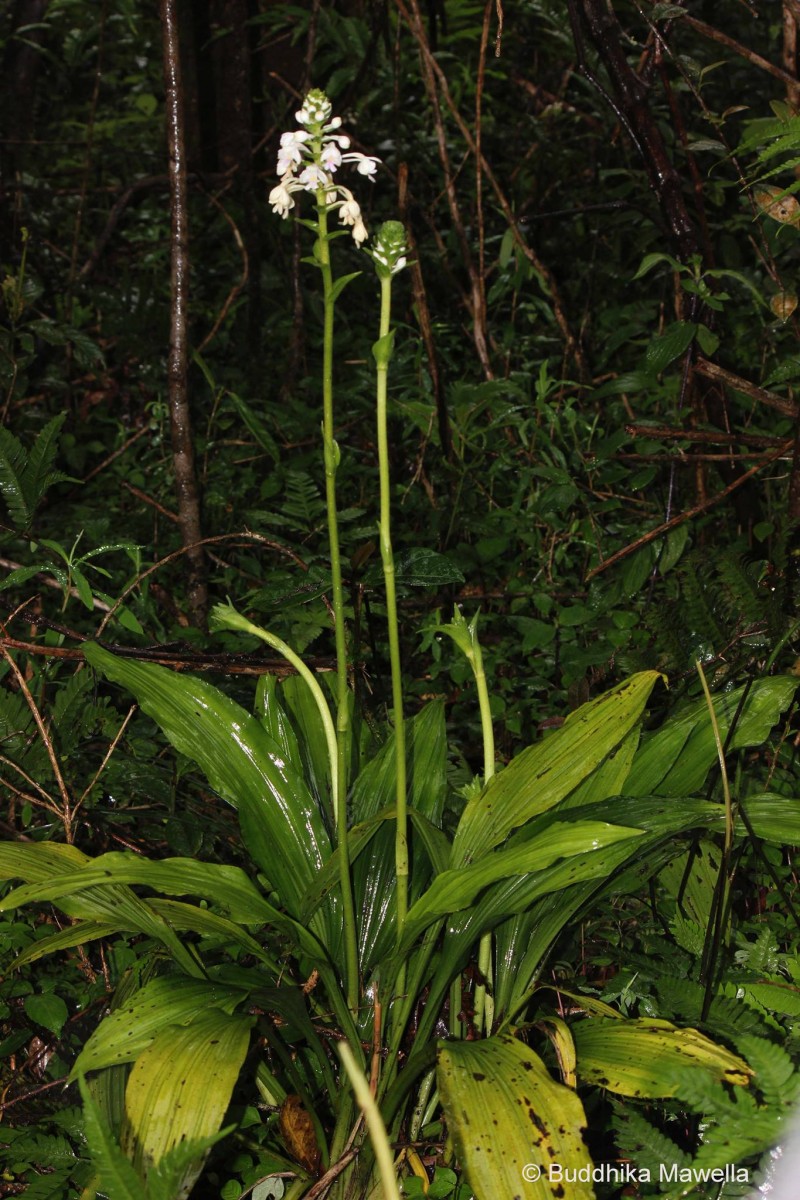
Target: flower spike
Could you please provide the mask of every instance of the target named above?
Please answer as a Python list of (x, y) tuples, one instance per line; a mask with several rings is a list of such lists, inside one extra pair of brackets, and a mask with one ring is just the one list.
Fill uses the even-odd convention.
[(359, 174), (373, 180), (380, 161), (377, 157), (350, 150), (351, 140), (347, 135), (338, 132), (343, 124), (341, 118), (332, 114), (332, 105), (326, 94), (318, 89), (313, 89), (306, 96), (295, 118), (302, 128), (285, 132), (281, 136), (276, 169), (281, 182), (269, 192), (269, 202), (274, 212), (285, 219), (295, 206), (293, 192), (306, 191), (317, 194), (319, 200), (329, 208), (339, 208), (339, 222), (351, 229), (352, 237), (359, 247), (366, 241), (368, 234), (360, 208), (349, 189), (334, 181), (334, 174), (345, 164), (353, 164)]

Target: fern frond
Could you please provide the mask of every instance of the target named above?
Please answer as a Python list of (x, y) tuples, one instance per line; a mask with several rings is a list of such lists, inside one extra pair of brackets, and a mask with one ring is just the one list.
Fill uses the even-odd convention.
[(26, 471), (29, 461), (28, 455), (21, 443), (8, 429), (0, 426), (0, 489), (5, 499), (12, 522), (18, 529), (25, 530), (32, 520), (33, 510), (26, 484)]
[(794, 1063), (789, 1054), (779, 1045), (763, 1038), (751, 1035), (741, 1035), (735, 1039), (736, 1047), (756, 1073), (755, 1083), (768, 1105), (788, 1105), (794, 1100), (800, 1087), (800, 1077), (796, 1075)]
[(294, 524), (296, 528), (309, 532), (317, 526), (325, 513), (325, 503), (319, 492), (317, 485), (309, 473), (303, 470), (291, 469), (286, 472), (286, 488), (285, 497), (281, 506), (281, 514)]
[(662, 1132), (634, 1108), (614, 1102), (615, 1115), (612, 1119), (612, 1126), (621, 1156), (634, 1162), (639, 1169), (648, 1171), (657, 1180), (662, 1163), (677, 1163), (679, 1167), (689, 1166), (690, 1156), (680, 1149), (676, 1143)]

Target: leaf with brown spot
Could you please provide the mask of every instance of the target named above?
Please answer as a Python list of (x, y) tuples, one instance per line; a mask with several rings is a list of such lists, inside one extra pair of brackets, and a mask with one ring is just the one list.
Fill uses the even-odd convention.
[[(437, 1080), (445, 1113), (462, 1165), (477, 1200), (553, 1200), (553, 1184), (548, 1178), (548, 1165), (553, 1161), (572, 1172), (592, 1165), (581, 1134), (586, 1122), (581, 1101), (573, 1090), (553, 1080), (541, 1059), (526, 1045), (508, 1034), (473, 1042), (439, 1042)], [(592, 1200), (594, 1193), (590, 1184), (570, 1184), (570, 1200)], [(522, 1172), (527, 1163), (539, 1165), (543, 1174), (538, 1181), (527, 1182)]]
[(572, 1028), (577, 1054), (579, 1077), (585, 1082), (595, 1083), (621, 1095), (649, 1098), (664, 1098), (680, 1095), (680, 1072), (702, 1072), (718, 1081), (744, 1086), (748, 1084), (753, 1072), (744, 1060), (692, 1028), (680, 1028), (667, 1021), (647, 1018), (617, 1020), (597, 1018), (577, 1022)]
[(754, 199), (758, 207), (768, 215), (779, 222), (797, 224), (800, 219), (800, 204), (794, 196), (786, 193), (786, 190), (779, 187), (766, 185), (754, 190)]

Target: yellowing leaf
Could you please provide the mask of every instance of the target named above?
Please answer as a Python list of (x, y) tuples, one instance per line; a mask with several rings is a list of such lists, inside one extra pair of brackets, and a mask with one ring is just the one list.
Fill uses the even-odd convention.
[(569, 1200), (592, 1200), (594, 1193), (589, 1182), (571, 1182), (581, 1170), (590, 1175), (592, 1163), (581, 1135), (586, 1122), (581, 1101), (573, 1090), (553, 1080), (543, 1063), (529, 1047), (508, 1034), (480, 1041), (439, 1043), (437, 1081), (448, 1124), (476, 1200), (553, 1200), (553, 1196), (567, 1194), (559, 1180), (551, 1177), (554, 1169), (569, 1173)]
[[(123, 1146), (139, 1172), (145, 1175), (181, 1142), (193, 1142), (213, 1136), (221, 1125), (248, 1048), (253, 1017), (228, 1014), (217, 1008), (207, 1008), (191, 1025), (163, 1027), (132, 1067), (125, 1095), (126, 1119), (123, 1135)], [(202, 1162), (195, 1162), (187, 1168), (181, 1192), (183, 1197), (201, 1169)]]
[(753, 1073), (745, 1061), (693, 1028), (679, 1028), (667, 1021), (656, 1019), (615, 1020), (600, 1018), (576, 1023), (572, 1028), (578, 1056), (578, 1074), (583, 1081), (597, 1084), (619, 1094), (643, 1098), (665, 1098), (680, 1094), (680, 1072), (686, 1070), (702, 1070), (718, 1081), (730, 1084), (747, 1085)]

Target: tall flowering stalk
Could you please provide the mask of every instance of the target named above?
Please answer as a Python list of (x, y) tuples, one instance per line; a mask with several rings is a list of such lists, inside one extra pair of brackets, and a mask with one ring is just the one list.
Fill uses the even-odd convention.
[[(379, 538), (385, 585), (392, 688), (393, 717), (395, 734), (396, 769), (395, 783), (396, 817), (395, 865), (396, 873), (396, 942), (401, 943), (408, 907), (408, 882), (409, 868), (407, 830), (407, 798), (406, 759), (402, 680), (397, 612), (394, 559), (391, 538), (391, 486), (388, 449), (387, 408), (388, 369), (393, 347), (394, 331), (390, 328), (392, 279), (406, 264), (405, 231), (398, 221), (388, 221), (381, 226), (371, 252), (381, 286), (379, 337), (373, 348), (376, 365), (376, 399), (380, 492)], [(398, 995), (404, 991), (404, 979), (399, 977), (397, 987)]]
[(329, 214), (336, 211), (340, 224), (350, 228), (355, 244), (360, 247), (368, 237), (361, 210), (351, 191), (333, 177), (344, 164), (353, 164), (360, 175), (373, 178), (379, 161), (374, 157), (350, 151), (350, 139), (341, 132), (342, 118), (332, 116), (332, 105), (323, 91), (311, 90), (295, 117), (300, 128), (281, 135), (277, 166), (280, 182), (268, 195), (273, 211), (285, 219), (296, 206), (295, 195), (304, 192), (313, 194), (316, 204), (317, 221), (305, 222), (318, 234), (311, 262), (321, 269), (324, 301), (322, 390), (323, 396), (323, 448), (337, 669), (336, 726), (338, 772), (333, 800), (339, 849), (340, 875), (346, 927), (348, 1001), (353, 1012), (357, 1008), (359, 987), (357, 941), (350, 872), (346, 805), (350, 702), (348, 683), (347, 651), (336, 492), (336, 474), (340, 452), (334, 436), (333, 381), (334, 319), (335, 300), (355, 274), (334, 280), (330, 254), (330, 242), (335, 235), (328, 227)]

